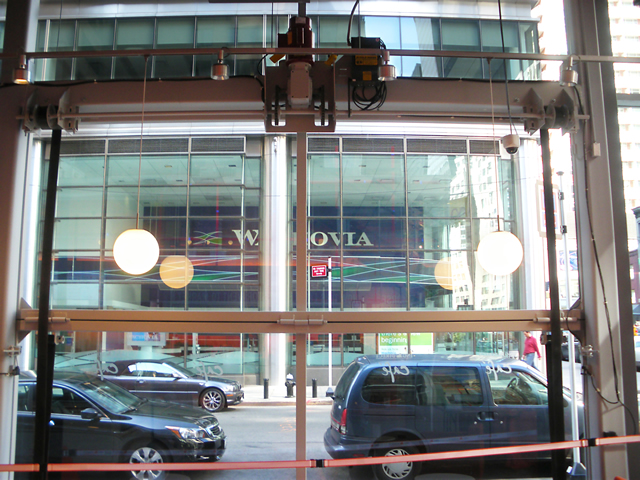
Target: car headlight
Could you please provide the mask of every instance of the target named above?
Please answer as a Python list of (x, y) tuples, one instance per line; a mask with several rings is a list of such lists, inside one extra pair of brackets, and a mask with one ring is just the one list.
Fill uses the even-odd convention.
[(206, 431), (203, 429), (198, 427), (194, 428), (176, 427), (170, 426), (165, 427), (168, 429), (178, 437), (182, 439), (189, 440), (200, 440), (206, 436)]
[(234, 390), (234, 385), (232, 384), (226, 384), (222, 386), (222, 389), (226, 392), (233, 392)]

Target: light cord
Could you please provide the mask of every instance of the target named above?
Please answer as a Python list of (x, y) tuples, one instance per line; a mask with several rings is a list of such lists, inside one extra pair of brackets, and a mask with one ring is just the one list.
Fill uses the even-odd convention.
[(496, 197), (497, 228), (497, 231), (500, 232), (500, 205), (499, 196), (498, 173), (498, 167), (497, 167), (499, 155), (499, 146), (495, 132), (495, 123), (494, 102), (492, 82), (492, 76), (490, 63), (492, 58), (488, 58), (487, 61), (489, 65), (489, 79), (490, 91), (491, 113), (492, 129), (492, 133), (494, 144), (495, 161), (494, 165), (495, 169)]
[(140, 137), (139, 160), (138, 185), (137, 200), (136, 228), (137, 230), (139, 227), (140, 202), (141, 180), (142, 151), (143, 147), (143, 137), (144, 119), (146, 96), (146, 91), (147, 69), (149, 56), (145, 55), (144, 59), (145, 59), (143, 86), (142, 106), (141, 113), (141, 133)]

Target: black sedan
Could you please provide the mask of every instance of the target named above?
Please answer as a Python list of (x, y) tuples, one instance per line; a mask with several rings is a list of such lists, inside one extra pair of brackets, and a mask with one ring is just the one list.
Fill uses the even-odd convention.
[[(226, 437), (215, 416), (196, 408), (179, 405), (169, 402), (152, 401), (138, 397), (112, 383), (81, 373), (56, 373), (53, 384), (50, 429), (50, 463), (125, 463), (138, 464), (174, 462), (218, 461), (223, 454), (226, 446)], [(20, 378), (18, 396), (18, 420), (16, 458), (17, 463), (31, 463), (34, 449), (36, 378)], [(164, 476), (164, 471), (135, 470), (131, 472), (132, 478), (143, 480), (157, 479)]]
[(192, 371), (176, 364), (161, 360), (121, 360), (102, 364), (103, 378), (113, 382), (143, 398), (154, 399), (162, 399), (194, 406), (200, 406), (211, 412), (216, 412), (225, 408), (229, 405), (241, 404), (244, 398), (244, 392), (240, 383), (236, 381), (212, 376), (199, 375)]

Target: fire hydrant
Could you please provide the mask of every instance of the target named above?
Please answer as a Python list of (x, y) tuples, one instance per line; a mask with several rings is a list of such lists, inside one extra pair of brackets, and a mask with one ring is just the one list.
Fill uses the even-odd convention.
[(294, 378), (292, 374), (287, 374), (285, 384), (287, 391), (287, 393), (286, 398), (290, 398), (294, 397), (294, 393), (293, 389), (296, 384), (294, 380)]

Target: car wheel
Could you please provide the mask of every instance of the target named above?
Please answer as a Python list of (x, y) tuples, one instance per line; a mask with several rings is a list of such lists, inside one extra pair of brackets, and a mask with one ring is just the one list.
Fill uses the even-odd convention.
[(216, 389), (207, 389), (202, 395), (201, 400), (201, 404), (203, 408), (210, 412), (216, 412), (221, 410), (225, 408), (226, 404), (226, 399), (224, 395), (220, 390)]
[[(167, 456), (155, 443), (148, 446), (142, 446), (131, 449), (128, 455), (128, 462), (131, 464), (152, 464), (163, 463), (168, 460)], [(166, 472), (159, 470), (135, 470), (130, 472), (130, 476), (129, 478), (137, 480), (163, 480), (166, 476)]]
[[(399, 463), (392, 463), (388, 464), (374, 465), (374, 472), (378, 480), (411, 480), (416, 476), (419, 471), (419, 465), (415, 462), (401, 462)], [(409, 455), (419, 453), (416, 449), (412, 447), (398, 446), (400, 447), (390, 447), (378, 451), (377, 456), (386, 456)]]

